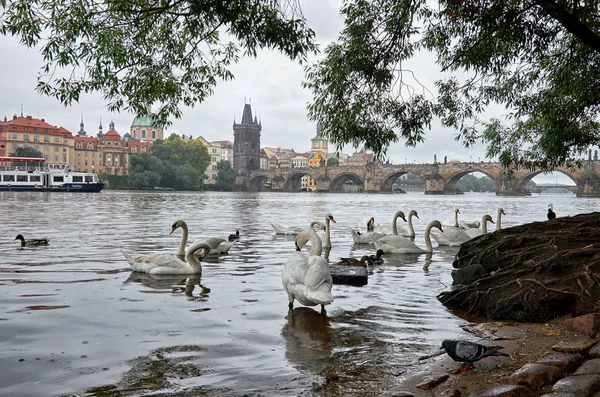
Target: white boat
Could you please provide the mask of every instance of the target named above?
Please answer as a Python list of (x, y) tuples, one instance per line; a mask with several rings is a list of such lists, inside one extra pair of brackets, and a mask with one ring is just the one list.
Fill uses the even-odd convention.
[(78, 192), (100, 192), (105, 186), (105, 182), (101, 181), (99, 175), (95, 173), (81, 172), (74, 172), (66, 166), (51, 165), (43, 166), (44, 158), (12, 157), (0, 157), (0, 191), (55, 191)]

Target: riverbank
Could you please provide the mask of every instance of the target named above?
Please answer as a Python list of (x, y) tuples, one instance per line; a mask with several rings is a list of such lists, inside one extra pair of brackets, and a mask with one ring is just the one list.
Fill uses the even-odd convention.
[[(595, 358), (600, 357), (600, 349), (592, 350), (599, 339), (574, 331), (565, 324), (568, 317), (564, 317), (542, 324), (489, 322), (467, 327), (474, 336), (470, 340), (489, 346), (503, 346), (502, 351), (508, 353), (511, 357), (488, 357), (474, 364), (474, 368), (464, 373), (456, 371), (463, 364), (455, 362), (446, 354), (422, 360), (419, 365), (422, 370), (405, 376), (401, 383), (380, 394), (380, 397), (417, 397), (444, 396), (449, 397), (482, 396), (532, 396), (553, 395), (552, 388), (556, 386), (560, 378), (562, 383), (573, 380), (585, 380), (581, 377), (569, 377), (572, 373), (592, 364), (597, 367), (593, 384), (587, 385), (587, 392), (576, 392), (571, 384), (569, 388), (576, 394), (563, 394), (570, 397), (597, 396), (600, 385), (600, 366)], [(516, 383), (527, 386), (517, 386), (501, 387)]]

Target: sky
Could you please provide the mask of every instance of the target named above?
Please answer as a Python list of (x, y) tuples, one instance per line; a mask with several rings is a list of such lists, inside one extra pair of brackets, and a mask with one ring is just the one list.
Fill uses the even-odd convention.
[[(311, 99), (310, 92), (301, 85), (304, 78), (303, 66), (274, 51), (260, 51), (256, 58), (243, 58), (230, 68), (235, 77), (232, 81), (220, 82), (216, 87), (212, 96), (193, 108), (183, 107), (182, 119), (174, 119), (165, 136), (171, 133), (200, 136), (208, 140), (233, 140), (233, 121), (240, 122), (245, 102), (251, 104), (253, 112), (262, 122), (261, 146), (281, 147), (301, 152), (310, 151), (310, 140), (316, 134), (316, 124), (307, 118), (306, 105)], [(128, 113), (109, 113), (100, 93), (82, 96), (79, 102), (65, 108), (55, 99), (42, 96), (36, 92), (37, 76), (42, 64), (42, 58), (38, 51), (21, 46), (16, 38), (3, 37), (0, 41), (0, 93), (0, 117), (9, 119), (15, 114), (20, 114), (22, 105), (24, 115), (45, 119), (50, 124), (63, 127), (75, 134), (78, 130), (82, 115), (88, 135), (96, 135), (100, 119), (106, 132), (110, 121), (114, 121), (116, 130), (122, 135), (127, 132), (135, 115)], [(402, 142), (392, 144), (387, 154), (392, 164), (413, 163), (431, 163), (435, 153), (440, 162), (446, 155), (448, 160), (473, 161), (485, 160), (485, 148), (482, 144), (469, 149), (454, 140), (455, 131), (443, 128), (435, 121), (431, 130), (426, 133), (426, 141), (415, 148), (406, 148)], [(302, 10), (309, 24), (316, 33), (316, 39), (321, 49), (336, 39), (344, 24), (339, 15), (340, 0), (301, 0)], [(434, 82), (441, 77), (432, 55), (421, 54), (405, 67), (417, 71), (420, 82), (435, 92)], [(548, 176), (548, 180), (555, 181), (557, 177), (566, 182), (571, 180), (558, 173), (558, 177)], [(349, 146), (341, 149), (346, 153), (352, 153), (355, 149)], [(321, 55), (311, 56), (310, 62), (317, 60)]]

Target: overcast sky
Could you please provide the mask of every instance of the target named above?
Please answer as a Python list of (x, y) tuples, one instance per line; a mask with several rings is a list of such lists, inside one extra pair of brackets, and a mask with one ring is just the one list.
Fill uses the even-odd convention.
[[(218, 84), (212, 97), (193, 108), (184, 108), (183, 118), (174, 121), (166, 133), (190, 134), (195, 137), (202, 136), (209, 140), (233, 140), (232, 121), (240, 122), (245, 101), (251, 102), (253, 113), (262, 120), (261, 146), (292, 148), (299, 152), (310, 150), (310, 139), (314, 137), (316, 126), (306, 115), (306, 105), (310, 99), (310, 93), (301, 86), (304, 75), (302, 66), (273, 51), (261, 51), (257, 58), (244, 58), (231, 69), (235, 76), (234, 80)], [(57, 100), (39, 95), (35, 90), (38, 72), (42, 63), (41, 55), (37, 51), (23, 48), (16, 39), (3, 37), (0, 41), (0, 70), (2, 74), (0, 81), (0, 117), (11, 118), (13, 114), (19, 114), (22, 104), (24, 114), (46, 119), (50, 124), (64, 127), (75, 134), (79, 129), (80, 118), (83, 114), (87, 134), (96, 136), (101, 118), (105, 132), (111, 119), (115, 124), (115, 129), (122, 135), (128, 131), (134, 116), (128, 113), (114, 114), (108, 112), (100, 94), (86, 95), (78, 103), (65, 109)], [(439, 162), (447, 155), (448, 160), (475, 161), (486, 158), (483, 145), (468, 150), (453, 139), (456, 132), (435, 126), (426, 134), (426, 142), (414, 148), (406, 148), (403, 143), (393, 144), (388, 153), (389, 159), (395, 164), (407, 162), (432, 162), (435, 153)], [(339, 14), (340, 0), (307, 1), (301, 1), (304, 14), (316, 34), (316, 38), (322, 49), (330, 42), (336, 39), (342, 24)], [(419, 72), (419, 80), (434, 91), (433, 83), (439, 78), (440, 74), (431, 57), (421, 56), (406, 67)], [(355, 149), (345, 146), (344, 152), (351, 153)]]

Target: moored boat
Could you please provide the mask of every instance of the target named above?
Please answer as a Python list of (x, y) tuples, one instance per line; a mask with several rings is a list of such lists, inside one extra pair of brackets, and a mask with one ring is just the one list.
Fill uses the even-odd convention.
[(74, 172), (66, 166), (51, 165), (43, 166), (45, 158), (13, 157), (0, 157), (0, 191), (55, 191), (78, 192), (99, 192), (105, 187), (105, 183), (100, 178), (98, 174), (86, 172)]

